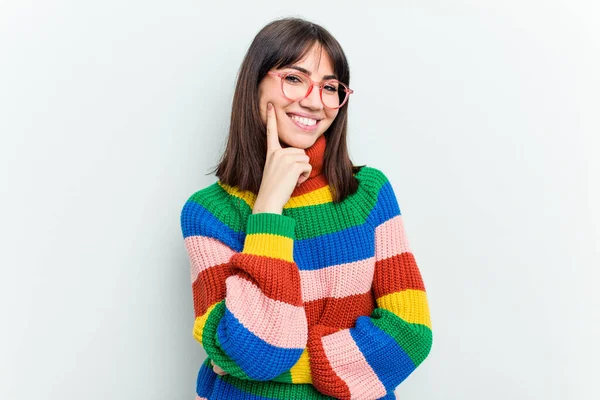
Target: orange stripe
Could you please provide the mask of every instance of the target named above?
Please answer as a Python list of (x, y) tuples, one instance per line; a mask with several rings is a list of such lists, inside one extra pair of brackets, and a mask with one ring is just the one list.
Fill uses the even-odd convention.
[(292, 192), (291, 197), (300, 196), (315, 190), (320, 189), (328, 185), (328, 182), (324, 174), (322, 174), (302, 183), (299, 187), (295, 187), (294, 191)]
[(374, 292), (376, 298), (392, 293), (408, 289), (425, 290), (424, 284), (416, 262), (412, 253), (405, 252), (401, 254), (376, 262), (373, 285), (375, 289)]
[(332, 395), (337, 398), (347, 399), (351, 398), (351, 393), (346, 383), (336, 374), (328, 360), (322, 344), (322, 336), (337, 332), (337, 328), (320, 325), (315, 325), (309, 332), (309, 337), (307, 345), (311, 364), (311, 371), (313, 378), (313, 385), (318, 391)]

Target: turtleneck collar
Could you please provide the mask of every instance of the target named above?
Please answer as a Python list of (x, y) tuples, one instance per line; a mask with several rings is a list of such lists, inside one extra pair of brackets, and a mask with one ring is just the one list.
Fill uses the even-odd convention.
[(318, 175), (322, 173), (324, 161), (324, 157), (326, 146), (326, 139), (323, 133), (315, 142), (311, 147), (304, 150), (309, 157), (309, 163), (312, 167), (312, 170), (309, 176), (309, 179), (313, 178)]
[(326, 146), (326, 139), (323, 133), (310, 147), (305, 149), (305, 153), (309, 156), (309, 163), (312, 167), (312, 169), (308, 179), (294, 189), (291, 197), (295, 197), (303, 195), (322, 188), (329, 185), (323, 170), (324, 164), (324, 158)]

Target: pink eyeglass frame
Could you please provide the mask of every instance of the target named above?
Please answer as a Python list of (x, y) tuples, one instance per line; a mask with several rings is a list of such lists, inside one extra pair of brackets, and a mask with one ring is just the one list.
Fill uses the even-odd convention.
[[(329, 79), (322, 83), (316, 82), (311, 79), (308, 75), (300, 71), (280, 72), (269, 71), (268, 74), (281, 78), (281, 91), (285, 98), (291, 101), (299, 101), (303, 100), (309, 96), (312, 90), (315, 85), (319, 87), (319, 92), (321, 101), (324, 106), (331, 109), (338, 109), (345, 105), (354, 91), (338, 80), (334, 79)], [(305, 95), (302, 99), (291, 99), (286, 96), (283, 89), (284, 80), (287, 75), (302, 75), (306, 77), (310, 83), (309, 89)], [(330, 107), (324, 104), (322, 95), (324, 86), (329, 82), (336, 82), (344, 88), (344, 90), (347, 94), (343, 102), (337, 107)]]

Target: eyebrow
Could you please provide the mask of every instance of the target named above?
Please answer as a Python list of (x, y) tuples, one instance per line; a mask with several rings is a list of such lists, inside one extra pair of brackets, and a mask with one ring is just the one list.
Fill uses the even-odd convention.
[[(294, 69), (304, 73), (310, 76), (312, 73), (304, 68), (297, 66), (289, 66), (288, 68)], [(335, 74), (333, 75), (326, 75), (321, 79), (325, 80), (334, 79), (338, 80), (338, 78)]]

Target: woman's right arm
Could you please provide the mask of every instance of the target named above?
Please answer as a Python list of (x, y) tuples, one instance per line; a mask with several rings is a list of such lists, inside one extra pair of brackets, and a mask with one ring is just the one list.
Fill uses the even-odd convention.
[[(301, 293), (300, 273), (293, 257), (296, 220), (281, 213), (296, 186), (307, 179), (312, 169), (304, 150), (291, 147), (281, 148), (274, 108), (269, 104), (267, 110), (267, 151), (261, 186), (244, 226), (238, 226), (236, 230), (210, 211), (215, 198), (202, 195), (202, 190), (189, 198), (181, 212), (181, 227), (190, 261), (195, 314), (194, 336), (202, 345), (213, 362), (225, 372), (243, 379), (270, 380), (289, 370), (300, 358), (308, 340), (308, 329)], [(228, 214), (216, 213), (221, 217)]]
[(302, 301), (299, 271), (293, 259), (293, 250), (295, 219), (276, 213), (257, 213), (248, 215), (245, 232), (237, 231), (213, 214), (201, 190), (187, 200), (181, 213), (181, 227), (190, 263), (195, 316), (193, 332), (195, 338), (201, 343), (210, 359), (227, 373), (242, 379), (270, 380), (291, 368), (298, 360), (307, 343), (307, 323)]

